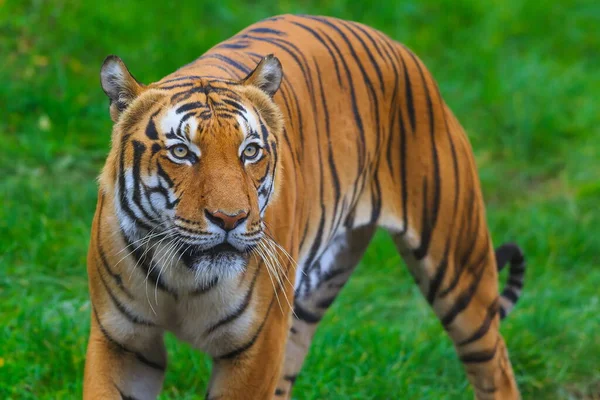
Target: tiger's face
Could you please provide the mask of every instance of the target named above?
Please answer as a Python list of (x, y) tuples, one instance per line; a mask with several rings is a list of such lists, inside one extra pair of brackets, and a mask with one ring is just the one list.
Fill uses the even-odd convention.
[(146, 86), (140, 85), (129, 73), (120, 59), (108, 57), (103, 66), (101, 75), (103, 88), (111, 100), (111, 115), (114, 121), (113, 148), (106, 168), (112, 169), (112, 187), (116, 212), (122, 231), (129, 241), (170, 242), (171, 249), (189, 268), (200, 271), (219, 269), (229, 274), (242, 271), (250, 252), (263, 237), (265, 228), (262, 221), (267, 207), (275, 195), (278, 159), (278, 138), (282, 129), (281, 114), (271, 98), (279, 86), (282, 74), (279, 60), (267, 56), (247, 78), (239, 82), (177, 78)]

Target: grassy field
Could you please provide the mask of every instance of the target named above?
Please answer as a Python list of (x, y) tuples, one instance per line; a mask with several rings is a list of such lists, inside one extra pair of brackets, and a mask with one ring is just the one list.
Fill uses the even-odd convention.
[[(351, 7), (341, 0), (240, 2), (230, 0), (173, 2), (155, 1), (136, 6), (129, 2), (37, 1), (0, 1), (0, 399), (68, 399), (80, 397), (90, 311), (85, 264), (89, 230), (96, 199), (96, 177), (107, 153), (111, 126), (106, 99), (99, 85), (99, 68), (106, 54), (119, 54), (142, 82), (155, 81), (254, 21), (274, 14), (292, 12), (332, 15), (371, 24), (412, 48), (425, 62), (439, 82), (442, 94), (465, 126), (474, 147), (488, 207), (488, 218), (495, 244), (516, 239), (526, 251), (529, 264), (524, 298), (502, 326), (524, 399), (600, 399), (600, 110), (600, 4), (597, 0), (538, 2), (511, 0), (403, 1), (353, 2)], [(295, 393), (296, 399), (462, 399), (473, 398), (450, 342), (384, 234), (380, 232), (352, 280), (320, 327)], [(202, 399), (210, 368), (210, 360), (169, 336), (170, 365), (161, 399)]]

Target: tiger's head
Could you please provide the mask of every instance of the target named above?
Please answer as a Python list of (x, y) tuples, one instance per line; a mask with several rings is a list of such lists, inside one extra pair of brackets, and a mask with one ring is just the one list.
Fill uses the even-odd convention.
[(113, 122), (112, 147), (100, 180), (102, 189), (113, 194), (116, 213), (122, 232), (129, 242), (152, 238), (156, 241), (168, 239), (184, 263), (193, 270), (221, 269), (232, 274), (243, 270), (250, 252), (265, 235), (263, 219), (267, 207), (276, 195), (278, 172), (278, 141), (283, 129), (282, 114), (272, 99), (282, 81), (282, 68), (278, 59), (271, 54), (263, 59), (247, 77), (239, 81), (183, 76), (148, 85), (141, 85), (117, 56), (108, 56), (101, 69), (101, 85), (110, 100), (110, 112)]

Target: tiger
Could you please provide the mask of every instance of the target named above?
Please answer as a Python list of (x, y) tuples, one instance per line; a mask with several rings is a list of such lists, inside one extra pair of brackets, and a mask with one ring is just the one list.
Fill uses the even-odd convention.
[[(210, 357), (213, 365), (205, 395), (207, 399), (289, 399), (318, 325), (357, 266), (377, 229), (389, 232), (412, 277), (452, 341), (476, 399), (518, 399), (520, 394), (499, 325), (521, 296), (525, 270), (525, 254), (515, 242), (494, 249), (486, 221), (485, 208), (473, 152), (465, 131), (443, 99), (431, 73), (411, 50), (372, 27), (331, 17), (304, 15), (279, 15), (257, 22), (155, 83), (141, 84), (118, 56), (107, 56), (100, 70), (101, 86), (109, 100), (109, 113), (113, 124), (110, 150), (98, 180), (98, 197), (90, 236), (87, 263), (91, 312), (83, 385), (84, 399), (154, 399), (161, 392), (167, 363), (163, 334), (168, 331)], [(499, 292), (499, 269), (510, 264), (507, 284)]]

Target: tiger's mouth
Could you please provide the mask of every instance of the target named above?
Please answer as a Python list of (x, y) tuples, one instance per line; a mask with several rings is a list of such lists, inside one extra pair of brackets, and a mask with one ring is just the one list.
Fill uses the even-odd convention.
[(193, 246), (184, 249), (181, 253), (181, 259), (188, 267), (192, 268), (199, 262), (209, 262), (221, 264), (228, 261), (232, 261), (242, 259), (246, 260), (250, 255), (252, 248), (249, 248), (243, 251), (239, 250), (232, 245), (226, 242), (224, 242), (207, 249), (203, 249)]

